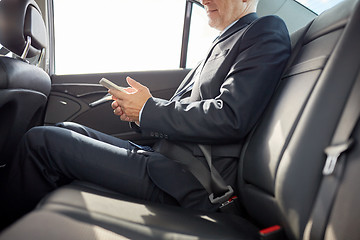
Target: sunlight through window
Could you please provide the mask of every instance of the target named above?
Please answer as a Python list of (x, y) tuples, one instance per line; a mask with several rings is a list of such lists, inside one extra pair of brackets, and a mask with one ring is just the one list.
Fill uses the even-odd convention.
[(343, 1), (344, 0), (297, 0), (297, 1), (311, 10), (317, 14), (319, 14), (328, 9)]
[(168, 0), (136, 0), (104, 0), (100, 1), (90, 0), (54, 0), (55, 54), (55, 74), (113, 72), (142, 70), (173, 69), (179, 67), (182, 34), (185, 5), (185, 0), (172, 0), (170, 5)]

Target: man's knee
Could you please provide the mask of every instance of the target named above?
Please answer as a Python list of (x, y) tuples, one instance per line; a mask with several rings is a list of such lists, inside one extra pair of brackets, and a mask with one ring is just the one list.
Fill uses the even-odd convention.
[(72, 122), (61, 122), (54, 125), (57, 127), (68, 129), (86, 136), (91, 136), (91, 134), (88, 128), (80, 124)]
[(58, 129), (55, 127), (51, 126), (37, 126), (39, 127), (34, 127), (29, 130), (25, 135), (24, 137), (24, 141), (27, 147), (38, 149), (42, 147), (46, 147), (46, 145), (49, 141), (58, 139), (57, 138), (58, 133)]
[(58, 122), (60, 123), (56, 123), (55, 126), (71, 130), (76, 131), (78, 129), (82, 129), (83, 127), (82, 125), (72, 122)]
[(41, 126), (39, 127), (34, 127), (27, 131), (23, 137), (22, 140), (19, 145), (16, 153), (14, 158), (12, 160), (9, 165), (13, 165), (17, 167), (20, 163), (30, 155), (33, 156), (37, 155), (32, 153), (38, 152), (42, 152), (42, 149), (46, 148), (46, 141), (44, 132), (48, 131), (46, 127)]
[(37, 126), (32, 128), (26, 132), (24, 138), (26, 142), (38, 142), (40, 139), (41, 141), (40, 136), (43, 135), (44, 127), (40, 126)]

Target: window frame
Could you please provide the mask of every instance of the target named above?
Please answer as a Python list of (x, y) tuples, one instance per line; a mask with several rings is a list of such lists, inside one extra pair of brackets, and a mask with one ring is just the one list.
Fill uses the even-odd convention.
[[(186, 1), (185, 8), (184, 20), (182, 37), (181, 44), (180, 56), (179, 61), (179, 69), (185, 69), (186, 67), (187, 55), (189, 40), (192, 9), (194, 3), (202, 7), (203, 7), (198, 1), (194, 0), (183, 0)], [(53, 0), (47, 0), (46, 4), (47, 12), (48, 31), (49, 39), (48, 63), (48, 67), (50, 76), (55, 74), (55, 59), (56, 55), (55, 48), (56, 41), (55, 37), (54, 8), (54, 4)], [(66, 75), (68, 74), (63, 74)]]
[[(322, 12), (327, 10), (328, 9), (330, 8), (328, 7), (324, 10), (320, 12), (316, 12), (314, 8), (310, 8), (311, 3), (310, 5), (308, 5), (303, 3), (298, 0), (292, 0), (294, 1), (303, 7), (311, 12), (317, 16), (321, 14)], [(344, 1), (345, 0), (340, 0), (339, 2), (334, 5), (341, 3), (340, 2)]]
[(190, 33), (190, 27), (191, 23), (192, 15), (193, 4), (196, 4), (202, 7), (204, 6), (197, 1), (195, 0), (186, 0), (185, 12), (183, 29), (182, 46), (181, 50), (180, 63), (180, 68), (186, 68), (187, 60), (188, 49)]

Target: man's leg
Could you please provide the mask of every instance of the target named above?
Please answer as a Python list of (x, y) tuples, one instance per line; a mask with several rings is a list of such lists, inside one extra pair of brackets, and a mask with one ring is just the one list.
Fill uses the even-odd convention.
[(126, 141), (120, 139), (98, 131), (88, 127), (72, 122), (60, 122), (62, 123), (57, 123), (56, 126), (74, 131), (83, 135), (109, 144), (123, 148), (134, 148), (128, 143), (130, 142)]
[[(147, 156), (139, 154), (131, 147), (127, 141), (117, 141), (117, 145), (123, 145), (123, 147), (119, 147), (99, 141), (67, 129), (56, 127), (37, 127), (32, 129), (26, 134), (18, 152), (14, 160), (11, 164), (9, 176), (5, 189), (5, 196), (7, 208), (14, 217), (18, 217), (34, 208), (41, 198), (51, 191), (60, 186), (68, 183), (75, 179), (91, 182), (126, 195), (155, 202), (163, 202), (170, 197), (154, 185), (147, 175)], [(125, 147), (129, 145), (129, 149)]]
[(103, 133), (87, 127), (73, 122), (62, 122), (57, 124), (56, 125), (56, 126), (68, 129), (76, 132), (81, 134), (106, 143), (123, 148), (134, 149), (136, 149), (148, 151), (153, 151), (152, 147), (146, 146), (142, 146), (129, 141), (125, 141), (115, 137)]

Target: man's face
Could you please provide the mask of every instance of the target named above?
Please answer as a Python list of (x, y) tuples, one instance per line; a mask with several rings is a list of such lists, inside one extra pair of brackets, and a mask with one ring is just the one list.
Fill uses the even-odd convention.
[(209, 25), (214, 28), (220, 31), (224, 30), (226, 27), (236, 20), (243, 16), (243, 14), (246, 8), (246, 4), (241, 0), (201, 0), (201, 2), (204, 6), (209, 20)]

